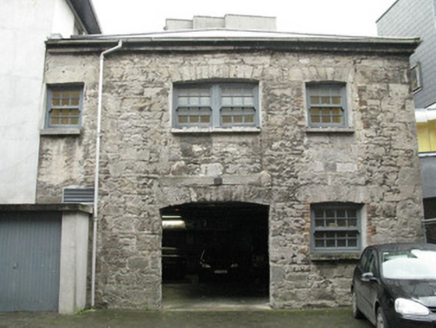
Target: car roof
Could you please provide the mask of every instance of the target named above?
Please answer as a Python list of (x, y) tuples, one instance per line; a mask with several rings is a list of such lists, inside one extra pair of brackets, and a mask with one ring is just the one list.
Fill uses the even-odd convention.
[(436, 251), (436, 244), (422, 243), (389, 243), (387, 244), (380, 244), (376, 245), (368, 246), (368, 248), (372, 248), (380, 252), (386, 251), (403, 250), (419, 249), (426, 250), (432, 250)]

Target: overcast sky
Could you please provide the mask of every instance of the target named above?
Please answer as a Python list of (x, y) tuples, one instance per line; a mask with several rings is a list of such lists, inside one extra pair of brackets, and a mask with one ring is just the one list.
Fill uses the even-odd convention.
[(113, 34), (159, 32), (163, 31), (166, 18), (187, 19), (192, 19), (194, 15), (201, 16), (211, 16), (222, 17), (226, 14), (259, 15), (277, 17), (277, 31), (322, 34), (377, 36), (376, 21), (396, 0), (276, 0), (260, 1), (222, 0), (215, 1), (201, 0), (157, 0), (153, 1), (139, 0), (92, 0), (104, 34)]

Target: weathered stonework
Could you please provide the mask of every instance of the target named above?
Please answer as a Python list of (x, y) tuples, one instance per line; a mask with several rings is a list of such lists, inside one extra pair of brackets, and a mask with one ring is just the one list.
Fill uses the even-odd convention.
[[(161, 270), (160, 255), (162, 231), (159, 209), (170, 205), (197, 202), (245, 202), (269, 205), (270, 303), (275, 308), (314, 306), (336, 306), (350, 303), (349, 288), (355, 259), (319, 259), (310, 252), (310, 204), (327, 201), (365, 203), (365, 225), (362, 237), (365, 244), (422, 240), (422, 206), (413, 103), (408, 77), (408, 57), (404, 54), (388, 55), (359, 52), (276, 51), (262, 50), (221, 51), (217, 48), (199, 53), (193, 47), (190, 51), (180, 52), (136, 51), (122, 50), (106, 57), (104, 74), (101, 165), (100, 174), (100, 221), (98, 234), (97, 305), (112, 308), (159, 308), (161, 304)], [(96, 52), (48, 51), (46, 70), (46, 83), (82, 82), (86, 85), (81, 136), (54, 137), (42, 135), (37, 196), (39, 202), (61, 202), (61, 187), (69, 185), (93, 186), (99, 57)], [(261, 131), (246, 133), (173, 133), (171, 129), (171, 99), (173, 82), (222, 79), (258, 81), (261, 106)], [(349, 130), (345, 131), (323, 131), (307, 128), (305, 83), (314, 81), (339, 81), (347, 84)], [(214, 185), (215, 176), (222, 176), (222, 184)]]

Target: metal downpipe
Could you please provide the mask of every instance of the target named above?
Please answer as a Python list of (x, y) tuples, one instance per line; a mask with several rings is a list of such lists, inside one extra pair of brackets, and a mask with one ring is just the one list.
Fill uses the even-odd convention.
[(97, 127), (96, 143), (95, 166), (94, 195), (93, 220), (93, 236), (92, 257), (91, 280), (91, 307), (95, 307), (95, 294), (96, 272), (97, 244), (97, 233), (98, 219), (99, 187), (99, 177), (100, 155), (101, 127), (102, 100), (103, 82), (103, 77), (104, 61), (105, 55), (116, 51), (122, 47), (122, 42), (120, 39), (118, 45), (101, 53), (100, 56), (99, 84), (98, 95)]

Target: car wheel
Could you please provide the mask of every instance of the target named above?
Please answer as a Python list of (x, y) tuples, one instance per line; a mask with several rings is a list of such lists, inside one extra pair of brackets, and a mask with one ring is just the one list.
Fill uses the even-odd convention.
[(363, 313), (359, 310), (357, 303), (357, 297), (355, 292), (353, 290), (352, 295), (352, 307), (353, 317), (356, 319), (363, 319), (364, 317)]
[(387, 323), (386, 318), (382, 309), (380, 305), (377, 310), (376, 321), (376, 328), (388, 328), (388, 324)]

